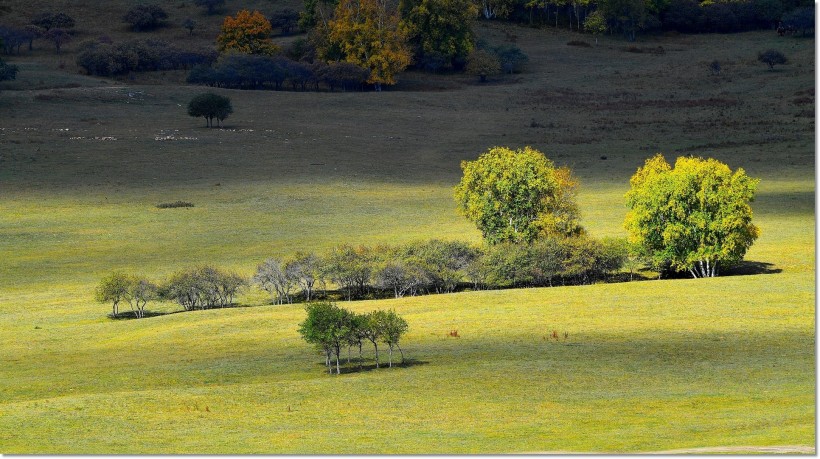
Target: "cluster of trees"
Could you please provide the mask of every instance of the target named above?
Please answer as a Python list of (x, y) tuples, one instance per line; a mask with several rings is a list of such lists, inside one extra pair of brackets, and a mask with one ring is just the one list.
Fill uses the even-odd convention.
[(29, 52), (33, 50), (35, 40), (41, 39), (54, 44), (55, 50), (59, 53), (63, 44), (71, 41), (75, 20), (70, 16), (62, 12), (45, 11), (35, 14), (30, 18), (28, 23), (22, 27), (0, 26), (0, 40), (4, 54), (20, 54), (21, 48), (25, 45)]
[(211, 93), (206, 93), (195, 96), (188, 104), (188, 114), (193, 117), (204, 117), (206, 121), (206, 127), (213, 127), (213, 120), (216, 119), (218, 127), (222, 127), (222, 121), (228, 117), (233, 111), (230, 99), (226, 97)]
[(95, 291), (95, 299), (101, 303), (110, 303), (112, 307), (112, 317), (116, 318), (119, 314), (119, 304), (125, 301), (130, 305), (135, 318), (144, 318), (146, 305), (152, 301), (172, 301), (178, 303), (185, 311), (230, 306), (238, 292), (247, 285), (247, 281), (237, 274), (209, 266), (204, 266), (176, 272), (161, 284), (154, 283), (144, 276), (118, 272), (114, 272), (102, 278)]
[(398, 348), (404, 362), (404, 355), (399, 344), (401, 338), (408, 330), (408, 323), (392, 310), (387, 311), (375, 310), (366, 314), (357, 314), (328, 302), (317, 302), (306, 305), (307, 318), (299, 325), (299, 332), (305, 341), (316, 346), (325, 356), (325, 363), (329, 373), (333, 373), (332, 360), (335, 355), (336, 374), (340, 374), (340, 352), (346, 346), (348, 350), (348, 364), (351, 360), (350, 355), (351, 348), (358, 347), (359, 355), (359, 367), (362, 368), (364, 360), (362, 349), (364, 342), (369, 341), (374, 347), (376, 368), (380, 367), (378, 343), (387, 344), (389, 351), (388, 366), (392, 367), (393, 348)]
[(80, 45), (76, 58), (77, 65), (85, 70), (89, 75), (110, 76), (121, 75), (136, 71), (187, 69), (214, 61), (218, 55), (213, 51), (192, 51), (180, 49), (165, 41), (152, 39), (143, 39), (131, 40), (119, 43), (114, 43), (106, 39), (85, 41)]
[(230, 53), (221, 57), (211, 66), (200, 65), (193, 68), (187, 79), (188, 83), (216, 87), (240, 89), (271, 89), (280, 90), (285, 86), (289, 86), (294, 90), (319, 89), (319, 85), (323, 84), (332, 91), (338, 88), (345, 90), (363, 88), (369, 74), (368, 70), (353, 64), (342, 62), (328, 64), (321, 62), (310, 63), (295, 61), (283, 56), (274, 56)]
[(134, 32), (147, 31), (155, 29), (164, 25), (164, 21), (168, 16), (162, 7), (156, 4), (139, 4), (130, 8), (122, 17), (122, 21), (126, 23), (131, 27)]

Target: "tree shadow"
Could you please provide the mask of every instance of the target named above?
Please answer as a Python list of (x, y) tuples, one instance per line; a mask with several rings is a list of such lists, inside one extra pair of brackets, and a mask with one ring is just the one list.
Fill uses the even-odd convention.
[(777, 274), (782, 272), (782, 268), (775, 268), (772, 263), (753, 261), (742, 261), (737, 265), (728, 269), (722, 275), (728, 276), (743, 275)]
[[(354, 358), (348, 363), (345, 359), (340, 361), (340, 374), (350, 374), (368, 372), (376, 370), (391, 370), (387, 360), (381, 360), (378, 368), (374, 361), (369, 359), (365, 359), (367, 363), (362, 362), (360, 367), (358, 358)], [(430, 362), (416, 359), (407, 358), (403, 360), (394, 361), (392, 368), (408, 368), (416, 366), (429, 364)], [(322, 367), (327, 374), (327, 368), (324, 363), (317, 363), (317, 365)], [(335, 360), (332, 363), (333, 374), (336, 375)]]

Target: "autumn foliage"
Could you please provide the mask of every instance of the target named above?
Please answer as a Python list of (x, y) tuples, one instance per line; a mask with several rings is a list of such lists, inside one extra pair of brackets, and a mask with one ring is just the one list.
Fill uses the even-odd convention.
[(217, 37), (218, 47), (221, 52), (231, 51), (249, 54), (264, 54), (271, 55), (276, 53), (280, 48), (271, 41), (272, 26), (262, 13), (255, 11), (242, 10), (237, 13), (235, 17), (227, 16), (221, 28), (221, 34)]
[(398, 12), (390, 8), (382, 0), (340, 0), (335, 12), (334, 19), (328, 23), (330, 42), (339, 46), (345, 61), (369, 69), (370, 73), (367, 82), (376, 85), (378, 90), (381, 84), (392, 85), (396, 83), (395, 75), (405, 69), (411, 63), (411, 53), (407, 43), (407, 33), (401, 25)]

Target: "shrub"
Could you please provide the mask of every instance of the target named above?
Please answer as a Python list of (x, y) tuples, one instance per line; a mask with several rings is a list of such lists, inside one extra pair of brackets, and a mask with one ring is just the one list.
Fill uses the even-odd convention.
[(174, 201), (176, 202), (163, 203), (157, 204), (156, 207), (161, 209), (174, 208), (185, 208), (194, 207), (193, 203), (185, 201)]
[(123, 17), (122, 20), (131, 26), (134, 31), (142, 31), (155, 29), (163, 25), (163, 20), (168, 17), (166, 12), (157, 4), (145, 4), (141, 5), (137, 5), (129, 9)]
[(501, 69), (501, 65), (498, 56), (482, 49), (478, 49), (470, 53), (467, 58), (466, 70), (468, 74), (478, 76), (481, 82), (485, 82), (487, 77), (498, 73)]
[(758, 60), (768, 65), (770, 70), (773, 70), (775, 65), (784, 64), (788, 63), (788, 59), (779, 51), (772, 49), (770, 49), (758, 54)]
[(206, 120), (207, 127), (213, 127), (213, 119), (216, 119), (219, 127), (222, 127), (222, 121), (228, 117), (233, 111), (231, 104), (230, 99), (226, 97), (211, 93), (205, 93), (194, 97), (188, 104), (188, 114), (193, 117), (204, 117)]
[(282, 9), (271, 14), (269, 20), (272, 27), (281, 29), (281, 35), (286, 35), (290, 34), (293, 28), (297, 27), (299, 18), (299, 13), (291, 9)]
[(234, 273), (226, 272), (211, 266), (205, 266), (198, 268), (194, 268), (174, 273), (159, 291), (163, 299), (175, 301), (187, 311), (217, 307), (222, 307), (231, 305), (235, 296), (247, 283), (242, 277)]
[(0, 81), (9, 80), (14, 80), (18, 72), (18, 67), (14, 65), (9, 64), (0, 59)]

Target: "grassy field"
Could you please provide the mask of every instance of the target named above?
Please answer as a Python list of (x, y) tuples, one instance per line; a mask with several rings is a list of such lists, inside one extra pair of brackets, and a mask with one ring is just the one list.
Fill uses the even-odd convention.
[[(181, 79), (174, 71), (123, 83), (57, 69), (60, 59), (41, 51), (10, 60), (21, 68), (18, 80), (0, 84), (0, 305), (0, 453), (495, 453), (537, 451), (636, 452), (719, 446), (815, 445), (815, 266), (814, 39), (778, 38), (773, 32), (645, 38), (637, 47), (665, 50), (664, 55), (626, 52), (627, 43), (604, 36), (596, 48), (576, 48), (565, 43), (590, 36), (481, 23), (479, 32), (491, 42), (515, 41), (531, 58), (526, 72), (480, 84), (465, 76), (406, 74), (396, 88), (380, 93), (219, 92), (231, 96), (235, 111), (224, 130), (209, 130), (185, 114), (185, 103), (203, 88), (141, 82)], [(394, 307), (411, 325), (404, 347), (411, 361), (404, 367), (326, 376), (321, 359), (295, 333), (304, 313), (300, 305), (270, 306), (258, 291), (241, 296), (242, 308), (166, 315), (137, 321), (110, 321), (106, 306), (93, 303), (93, 288), (102, 275), (117, 268), (159, 279), (179, 268), (207, 262), (249, 274), (266, 257), (351, 243), (401, 242), (435, 237), (479, 242), (479, 233), (456, 213), (451, 190), (460, 177), (459, 161), (474, 158), (492, 145), (533, 146), (580, 176), (583, 222), (593, 236), (623, 236), (623, 195), (636, 168), (653, 153), (710, 155), (761, 179), (754, 216), (763, 233), (746, 258), (769, 274), (557, 288), (478, 292), (345, 304), (358, 312)], [(755, 60), (758, 50), (780, 48), (792, 62), (772, 73)], [(159, 210), (154, 205), (179, 200), (194, 202), (195, 208)], [(717, 58), (724, 74), (713, 77), (706, 66)]]

